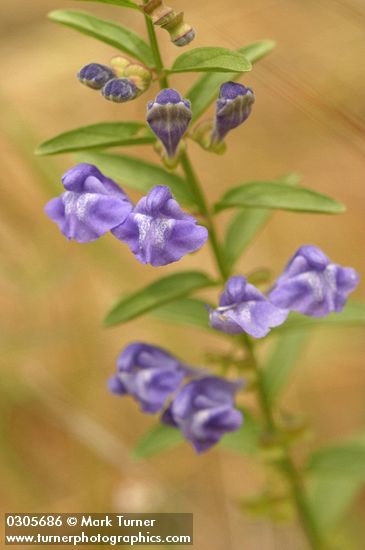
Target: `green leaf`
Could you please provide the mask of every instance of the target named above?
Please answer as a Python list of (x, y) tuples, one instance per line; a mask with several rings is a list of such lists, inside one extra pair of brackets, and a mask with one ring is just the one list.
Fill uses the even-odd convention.
[(118, 25), (111, 21), (105, 20), (83, 11), (67, 10), (56, 10), (49, 13), (49, 18), (53, 21), (67, 26), (87, 35), (97, 39), (139, 60), (149, 66), (154, 66), (153, 56), (150, 48), (140, 36), (126, 27)]
[(307, 335), (305, 331), (286, 334), (280, 337), (263, 371), (263, 382), (268, 399), (272, 402), (277, 398), (285, 386), (293, 370), (304, 345)]
[(244, 414), (244, 421), (241, 427), (238, 431), (227, 434), (223, 437), (220, 443), (220, 446), (239, 453), (252, 454), (257, 450), (261, 431), (261, 427), (258, 422), (249, 412), (245, 411)]
[(139, 6), (137, 5), (133, 2), (129, 0), (77, 0), (80, 1), (85, 1), (90, 2), (90, 1), (107, 4), (115, 5), (121, 7), (125, 7), (137, 10), (139, 10)]
[(338, 313), (333, 313), (321, 318), (317, 318), (305, 316), (298, 313), (291, 313), (287, 321), (275, 330), (275, 332), (279, 331), (282, 332), (306, 329), (314, 327), (336, 327), (365, 325), (365, 304), (354, 302), (348, 302), (342, 312)]
[(132, 456), (136, 459), (142, 459), (149, 458), (162, 452), (175, 447), (182, 443), (184, 440), (183, 436), (178, 429), (161, 424), (159, 424), (143, 435), (134, 448)]
[(327, 476), (324, 478), (321, 476), (316, 476), (309, 482), (308, 493), (308, 498), (312, 512), (321, 531), (323, 532), (327, 531), (333, 527), (344, 517), (355, 500), (361, 491), (361, 485), (357, 479), (349, 479)]
[(145, 144), (154, 142), (155, 138), (148, 128), (142, 123), (136, 122), (109, 122), (105, 123), (99, 123), (74, 129), (58, 135), (44, 142), (38, 146), (35, 152), (38, 155), (49, 155), (99, 148)]
[(356, 480), (360, 483), (365, 481), (365, 436), (360, 437), (354, 437), (342, 443), (320, 449), (311, 455), (307, 468), (311, 474), (324, 478), (331, 476), (335, 476), (339, 479), (352, 479)]
[(108, 326), (127, 322), (167, 303), (188, 295), (198, 289), (211, 286), (215, 283), (204, 274), (200, 272), (192, 271), (186, 271), (167, 276), (151, 284), (143, 289), (123, 297), (119, 301), (109, 313), (105, 320), (105, 325)]
[(239, 52), (225, 48), (215, 47), (202, 47), (189, 50), (177, 57), (172, 67), (169, 71), (173, 73), (184, 72), (211, 72), (215, 71), (220, 72), (245, 72), (250, 71), (252, 67), (250, 62)]
[(209, 317), (205, 301), (195, 298), (181, 298), (157, 308), (153, 310), (153, 315), (158, 318), (180, 324), (184, 324), (206, 329), (210, 329), (209, 322)]
[[(192, 102), (193, 112), (192, 122), (196, 121), (201, 115), (218, 96), (219, 89), (222, 84), (230, 80), (236, 80), (241, 77), (241, 73), (234, 72), (232, 73), (209, 73), (200, 77), (192, 87), (187, 94), (187, 98)], [(249, 45), (238, 50), (237, 51), (245, 56), (245, 58), (253, 64), (273, 50), (275, 46), (275, 42), (268, 40), (264, 40)]]
[[(228, 266), (232, 268), (240, 256), (266, 223), (271, 215), (270, 211), (263, 209), (241, 209), (232, 219), (228, 227), (225, 238), (225, 255)], [(277, 183), (281, 183), (287, 185), (297, 185), (301, 180), (301, 176), (296, 173), (290, 173), (276, 180)]]
[(242, 253), (252, 241), (256, 235), (265, 224), (270, 217), (270, 213), (265, 209), (242, 209), (233, 218), (228, 227), (227, 232), (225, 237), (224, 250), (226, 261), (229, 268), (231, 269)]
[(124, 7), (134, 9), (139, 11), (140, 7), (130, 0), (79, 0), (77, 1), (95, 2), (114, 5), (120, 7)]
[(248, 45), (238, 49), (238, 52), (242, 54), (252, 63), (254, 63), (260, 60), (267, 55), (272, 52), (276, 45), (276, 43), (272, 40), (263, 40)]
[(145, 193), (156, 185), (167, 185), (171, 190), (178, 201), (186, 205), (194, 205), (195, 201), (184, 179), (175, 173), (168, 172), (158, 165), (131, 156), (115, 154), (85, 152), (77, 155), (78, 161), (94, 164), (104, 173), (116, 181), (123, 186)]
[(344, 212), (345, 208), (342, 204), (329, 197), (318, 192), (301, 186), (289, 186), (283, 183), (260, 181), (256, 181), (240, 185), (227, 191), (221, 200), (214, 206), (217, 212), (228, 208), (237, 207), (246, 207), (263, 208), (284, 210), (302, 212), (335, 214)]

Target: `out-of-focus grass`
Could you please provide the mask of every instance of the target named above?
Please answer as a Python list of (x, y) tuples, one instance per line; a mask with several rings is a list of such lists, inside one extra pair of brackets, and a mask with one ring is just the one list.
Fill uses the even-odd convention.
[[(138, 265), (127, 249), (110, 236), (86, 246), (66, 242), (42, 212), (45, 202), (61, 190), (60, 176), (73, 162), (71, 154), (53, 159), (32, 156), (36, 143), (75, 126), (104, 120), (141, 119), (154, 89), (137, 101), (122, 106), (111, 104), (77, 83), (74, 74), (81, 65), (93, 60), (105, 63), (115, 52), (110, 48), (46, 21), (45, 12), (56, 7), (80, 7), (71, 1), (5, 0), (0, 5), (2, 79), (0, 85), (0, 106), (3, 132), (0, 136), (1, 181), (0, 264), (1, 349), (0, 404), (0, 483), (3, 495), (1, 510), (77, 511), (136, 510), (193, 511), (196, 515), (196, 545), (200, 550), (226, 548), (250, 550), (288, 547), (299, 550), (304, 546), (296, 530), (243, 519), (236, 510), (235, 500), (261, 490), (262, 472), (247, 459), (218, 450), (198, 458), (187, 446), (145, 463), (132, 463), (128, 450), (154, 420), (141, 415), (132, 402), (109, 396), (104, 383), (113, 370), (116, 355), (125, 343), (138, 338), (165, 346), (195, 364), (202, 364), (206, 352), (226, 350), (225, 342), (202, 332), (170, 326), (149, 317), (115, 329), (103, 330), (99, 326), (105, 312), (121, 293), (178, 268), (172, 265), (162, 271)], [(323, 247), (336, 260), (365, 272), (363, 246), (364, 224), (364, 78), (358, 68), (362, 65), (364, 6), (355, 0), (328, 2), (277, 0), (260, 0), (252, 4), (235, 0), (202, 2), (183, 2), (189, 21), (199, 30), (196, 46), (216, 44), (235, 48), (264, 37), (276, 39), (279, 49), (244, 78), (258, 93), (254, 113), (246, 125), (230, 136), (228, 151), (223, 158), (208, 155), (189, 145), (209, 196), (217, 199), (230, 184), (248, 179), (271, 178), (296, 170), (304, 174), (305, 183), (348, 204), (347, 214), (338, 217), (277, 214), (237, 266), (237, 272), (268, 265), (277, 274), (289, 256), (300, 244), (312, 242)], [(312, 337), (285, 395), (285, 407), (307, 416), (316, 428), (316, 441), (339, 437), (361, 428), (365, 419), (363, 361), (365, 348), (363, 329), (325, 330)], [(87, 3), (84, 7), (109, 18), (116, 17), (143, 33), (143, 23), (136, 14)], [(184, 268), (214, 268), (207, 248), (179, 264)], [(165, 58), (170, 61), (177, 52), (160, 31)], [(138, 153), (156, 162), (155, 154), (144, 146)], [(187, 89), (186, 75), (175, 80), (181, 91)], [(357, 518), (365, 517), (361, 500), (357, 507)], [(365, 299), (363, 283), (357, 297)]]

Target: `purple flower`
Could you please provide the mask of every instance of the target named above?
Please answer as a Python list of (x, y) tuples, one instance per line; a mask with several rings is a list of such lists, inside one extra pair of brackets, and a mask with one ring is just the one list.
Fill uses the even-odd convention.
[(111, 392), (120, 395), (130, 394), (140, 405), (144, 412), (152, 414), (162, 410), (169, 396), (178, 389), (182, 381), (191, 369), (161, 348), (143, 343), (137, 342), (127, 346), (120, 354), (117, 361), (117, 374), (109, 380), (109, 388)]
[(270, 301), (278, 307), (299, 312), (306, 315), (318, 317), (324, 316), (332, 312), (338, 312), (342, 310), (349, 294), (354, 290), (359, 281), (359, 274), (352, 268), (344, 267), (333, 263), (318, 247), (307, 245), (298, 249), (287, 265), (283, 273), (278, 279), (269, 296)]
[(120, 103), (129, 101), (135, 99), (139, 95), (139, 91), (135, 84), (130, 80), (126, 78), (114, 78), (113, 80), (109, 80), (102, 90), (102, 94), (106, 99), (111, 101)]
[(185, 438), (191, 442), (198, 453), (204, 452), (219, 441), (226, 432), (231, 432), (239, 429), (243, 420), (241, 412), (234, 408), (234, 395), (241, 385), (214, 376), (191, 381), (179, 390), (168, 409), (164, 413), (161, 419), (163, 423), (180, 428)]
[(206, 242), (208, 235), (207, 228), (197, 225), (195, 218), (183, 212), (178, 204), (174, 199), (168, 187), (164, 186), (155, 186), (148, 194), (140, 200), (123, 224), (115, 228), (112, 232), (118, 239), (126, 242), (139, 261), (144, 264), (148, 263), (154, 266), (162, 266), (176, 261), (186, 254), (197, 250)]
[(183, 100), (179, 93), (172, 89), (163, 89), (157, 96), (155, 100), (148, 103), (147, 117), (147, 121), (150, 127), (157, 137), (163, 144), (166, 150), (168, 158), (174, 158), (180, 141), (185, 133), (192, 117), (190, 101)]
[(241, 124), (247, 119), (251, 112), (252, 106), (255, 100), (253, 90), (235, 82), (225, 82), (220, 89), (219, 97), (216, 103), (216, 110), (215, 121), (212, 136), (212, 142), (216, 144), (222, 142), (228, 132)]
[(77, 75), (80, 82), (94, 89), (101, 89), (109, 81), (116, 77), (112, 69), (105, 65), (100, 64), (96, 63), (91, 63), (81, 68)]
[(89, 242), (95, 240), (99, 237), (124, 221), (131, 210), (133, 206), (126, 194), (110, 179), (106, 177), (93, 165), (81, 163), (72, 168), (64, 174), (62, 181), (66, 191), (59, 197), (51, 199), (45, 207), (46, 214), (56, 223), (63, 234), (69, 239), (74, 239), (81, 243)]
[(271, 328), (282, 324), (287, 318), (288, 312), (278, 308), (271, 304), (259, 290), (247, 282), (244, 276), (233, 276), (227, 281), (224, 292), (221, 296), (218, 308), (210, 311), (210, 322), (212, 327), (218, 330), (231, 334), (246, 333), (256, 338), (261, 338), (267, 335)]

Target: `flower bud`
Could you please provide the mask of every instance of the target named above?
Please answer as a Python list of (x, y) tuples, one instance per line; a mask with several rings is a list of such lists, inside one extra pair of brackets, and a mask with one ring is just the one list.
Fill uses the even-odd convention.
[(184, 14), (185, 13), (181, 12), (177, 14), (174, 11), (173, 14), (165, 24), (160, 26), (169, 32), (171, 40), (175, 45), (180, 47), (184, 46), (188, 44), (194, 39), (196, 34), (194, 29), (188, 24), (184, 22)]
[(212, 144), (217, 144), (223, 141), (229, 131), (237, 127), (247, 119), (251, 112), (252, 106), (255, 100), (254, 94), (252, 90), (238, 83), (232, 82), (226, 82), (221, 87), (219, 97), (216, 104), (216, 113), (214, 126), (212, 134)]
[(126, 78), (115, 78), (107, 83), (102, 90), (102, 94), (106, 99), (114, 102), (121, 103), (126, 102), (132, 100), (138, 96), (138, 90), (133, 82)]
[(184, 12), (177, 13), (171, 8), (165, 6), (162, 0), (150, 0), (143, 8), (145, 12), (151, 17), (153, 24), (159, 26), (164, 29), (169, 33), (172, 42), (177, 46), (184, 46), (190, 43), (195, 37), (195, 31), (191, 26), (184, 22)]
[(116, 56), (111, 61), (111, 65), (115, 73), (118, 78), (126, 78), (132, 82), (138, 89), (138, 94), (142, 93), (148, 89), (150, 85), (152, 76), (150, 71), (144, 66), (140, 64), (136, 63), (131, 63), (128, 59), (121, 56)]
[(86, 85), (91, 88), (96, 89), (101, 89), (109, 81), (115, 77), (114, 72), (108, 66), (96, 63), (91, 63), (81, 68), (77, 75), (77, 77), (81, 83)]
[(179, 93), (172, 89), (164, 89), (159, 93), (154, 101), (149, 102), (147, 112), (147, 121), (149, 126), (164, 146), (168, 158), (173, 159), (176, 155), (179, 144), (189, 125), (192, 115), (190, 102), (187, 100), (183, 100)]

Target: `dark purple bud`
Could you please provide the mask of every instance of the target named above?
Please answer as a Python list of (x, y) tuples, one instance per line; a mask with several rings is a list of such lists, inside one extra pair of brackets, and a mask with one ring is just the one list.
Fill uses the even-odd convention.
[(140, 200), (123, 224), (113, 229), (113, 234), (119, 239), (126, 242), (139, 261), (144, 264), (148, 263), (154, 266), (162, 266), (176, 261), (185, 255), (199, 249), (207, 241), (208, 233), (206, 228), (198, 225), (194, 217), (184, 213), (173, 197), (168, 187), (164, 186), (155, 186), (148, 194)]
[(278, 279), (269, 296), (270, 301), (278, 307), (299, 312), (306, 315), (317, 317), (321, 317), (333, 312), (340, 312), (343, 308), (349, 295), (356, 287), (359, 281), (359, 276), (355, 269), (332, 263), (328, 257), (316, 246), (307, 245), (300, 247), (290, 260), (283, 273)]
[(56, 223), (63, 234), (69, 239), (74, 239), (79, 243), (91, 242), (122, 223), (132, 209), (132, 203), (122, 189), (112, 180), (106, 177), (94, 165), (81, 163), (66, 172), (62, 179), (66, 191), (60, 196), (49, 201), (45, 208), (46, 213), (52, 221)]
[(81, 68), (77, 75), (77, 77), (81, 83), (82, 83), (93, 89), (101, 89), (110, 80), (115, 78), (114, 72), (108, 66), (96, 63), (91, 63)]
[(246, 333), (256, 338), (261, 338), (267, 335), (271, 328), (282, 324), (287, 318), (288, 312), (276, 307), (267, 300), (265, 296), (242, 276), (233, 276), (227, 281), (224, 292), (221, 296), (218, 308), (210, 311), (210, 322), (212, 327), (221, 331), (232, 334)]
[(216, 111), (215, 122), (212, 137), (212, 143), (218, 143), (223, 141), (228, 132), (243, 123), (248, 117), (251, 112), (252, 106), (255, 100), (253, 90), (238, 83), (232, 82), (227, 82), (221, 86), (219, 97), (216, 103)]
[(214, 376), (191, 381), (179, 390), (168, 409), (163, 414), (161, 421), (165, 424), (178, 427), (182, 432), (185, 438), (190, 441), (198, 453), (206, 451), (220, 440), (225, 433), (238, 430), (243, 420), (241, 412), (234, 408), (234, 396), (236, 392), (242, 385), (241, 383), (234, 383)]
[(102, 95), (108, 100), (115, 102), (121, 103), (129, 101), (135, 99), (139, 94), (139, 90), (132, 81), (126, 78), (115, 78), (107, 83), (102, 90)]
[(152, 414), (161, 411), (170, 395), (176, 391), (184, 378), (192, 370), (160, 347), (138, 342), (126, 346), (117, 359), (117, 374), (110, 379), (108, 385), (111, 392), (120, 395), (129, 394), (138, 402), (144, 412)]
[(147, 122), (154, 133), (164, 146), (168, 157), (174, 158), (180, 141), (188, 128), (192, 115), (190, 102), (187, 100), (183, 100), (179, 93), (175, 90), (171, 89), (163, 89), (157, 96), (155, 100), (148, 103), (147, 116)]

